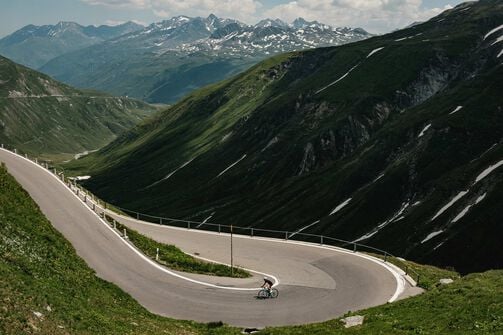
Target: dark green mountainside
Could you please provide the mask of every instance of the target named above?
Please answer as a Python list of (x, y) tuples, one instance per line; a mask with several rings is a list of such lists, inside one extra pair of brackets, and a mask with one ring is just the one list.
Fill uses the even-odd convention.
[(45, 75), (16, 64), (7, 59), (0, 56), (0, 143), (14, 147), (28, 153), (52, 155), (67, 153), (72, 154), (101, 147), (113, 140), (118, 134), (136, 125), (155, 109), (140, 101), (130, 99), (113, 97), (96, 92), (86, 91), (80, 91), (58, 82)]
[(133, 129), (97, 153), (73, 165), (74, 169), (91, 168), (92, 177), (85, 185), (113, 204), (145, 213), (198, 220), (211, 216), (211, 221), (242, 226), (263, 227), (327, 235), (368, 244), (413, 259), (456, 268), (463, 272), (503, 267), (503, 252), (501, 248), (503, 192), (503, 92), (502, 42), (503, 6), (502, 1), (486, 0), (462, 4), (422, 24), (386, 35), (343, 46), (282, 55), (263, 62), (237, 77), (200, 90), (165, 111), (154, 120)]

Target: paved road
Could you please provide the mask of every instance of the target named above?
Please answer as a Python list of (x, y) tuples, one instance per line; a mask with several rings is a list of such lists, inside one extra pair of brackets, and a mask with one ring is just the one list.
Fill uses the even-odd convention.
[[(79, 256), (105, 280), (115, 283), (153, 313), (180, 319), (190, 319), (204, 322), (221, 320), (232, 325), (251, 327), (309, 323), (331, 319), (347, 312), (382, 304), (397, 296), (397, 288), (405, 283), (380, 262), (359, 256), (350, 252), (273, 240), (234, 236), (234, 263), (247, 268), (274, 275), (279, 282), (280, 295), (278, 299), (259, 300), (255, 298), (256, 290), (249, 289), (260, 285), (261, 275), (248, 279), (226, 279), (197, 275), (172, 275), (140, 254), (107, 225), (61, 182), (53, 174), (29, 161), (10, 152), (0, 149), (0, 161), (5, 162), (9, 171), (30, 194), (50, 221), (74, 246)], [(135, 220), (118, 218), (125, 224), (159, 241), (176, 244), (186, 252), (225, 263), (229, 262), (229, 236), (191, 230), (166, 227), (143, 223)], [(201, 285), (195, 281), (206, 282), (211, 285)], [(219, 284), (226, 287), (210, 286)]]

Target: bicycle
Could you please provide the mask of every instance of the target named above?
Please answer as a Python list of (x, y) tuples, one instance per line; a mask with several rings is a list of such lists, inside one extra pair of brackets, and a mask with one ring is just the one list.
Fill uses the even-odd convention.
[(276, 288), (272, 288), (269, 290), (265, 288), (261, 288), (263, 289), (259, 290), (257, 297), (262, 299), (271, 298), (277, 298), (279, 294), (279, 292)]

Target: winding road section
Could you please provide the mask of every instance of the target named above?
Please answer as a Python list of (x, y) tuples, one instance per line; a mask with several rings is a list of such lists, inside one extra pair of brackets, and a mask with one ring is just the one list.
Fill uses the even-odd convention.
[[(398, 269), (371, 257), (335, 248), (271, 239), (234, 235), (234, 263), (257, 272), (251, 279), (234, 279), (177, 273), (161, 267), (140, 253), (107, 224), (51, 172), (32, 162), (7, 150), (0, 149), (0, 161), (5, 163), (9, 171), (33, 198), (56, 229), (62, 233), (72, 244), (77, 252), (100, 277), (117, 285), (153, 313), (169, 317), (207, 322), (220, 320), (235, 326), (252, 327), (299, 324), (323, 321), (337, 317), (347, 312), (378, 305), (395, 300), (411, 288)], [(158, 241), (174, 244), (188, 253), (223, 263), (229, 263), (229, 235), (150, 224), (116, 215), (116, 219), (127, 226)], [(276, 299), (259, 300), (255, 298), (262, 277), (261, 273), (268, 273), (276, 278), (280, 296)]]

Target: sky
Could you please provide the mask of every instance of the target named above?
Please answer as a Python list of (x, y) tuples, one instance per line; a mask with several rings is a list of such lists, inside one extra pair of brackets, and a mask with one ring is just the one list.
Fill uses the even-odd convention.
[(461, 0), (0, 0), (0, 38), (5, 36), (29, 24), (41, 25), (48, 24), (55, 24), (61, 21), (73, 21), (83, 25), (99, 25), (103, 24), (114, 25), (131, 20), (146, 25), (178, 15), (197, 16), (205, 17), (212, 13), (220, 17), (234, 18), (249, 24), (253, 24), (264, 18), (279, 18), (289, 23), (299, 16), (309, 20), (314, 20), (337, 27), (344, 26), (364, 28), (372, 33), (385, 33), (408, 25), (413, 22), (426, 20), (462, 2)]

